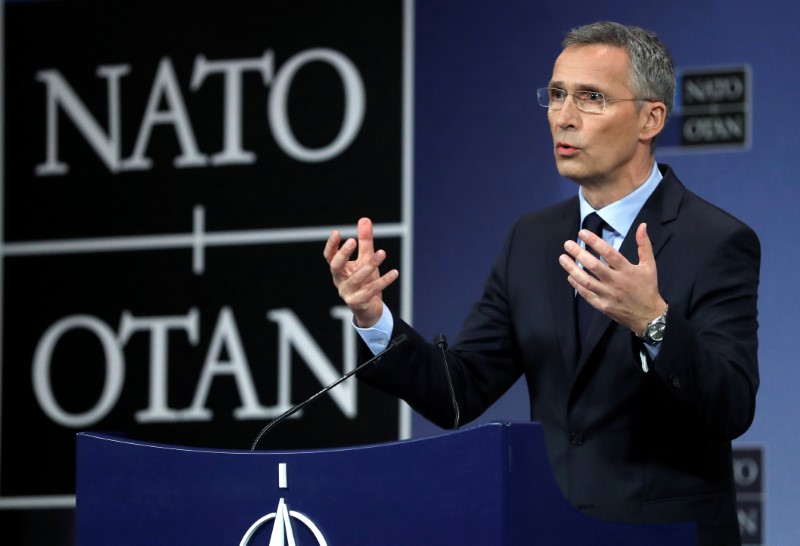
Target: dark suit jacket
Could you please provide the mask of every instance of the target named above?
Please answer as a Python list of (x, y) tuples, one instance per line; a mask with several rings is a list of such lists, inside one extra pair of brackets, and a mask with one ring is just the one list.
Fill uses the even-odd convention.
[[(739, 544), (732, 478), (731, 440), (744, 433), (752, 422), (759, 379), (757, 361), (757, 298), (761, 244), (751, 228), (687, 190), (667, 166), (661, 166), (664, 178), (640, 212), (620, 250), (631, 263), (638, 263), (635, 227), (646, 221), (656, 257), (660, 292), (670, 305), (667, 327), (658, 357), (647, 374), (642, 371), (639, 356), (641, 342), (627, 329), (602, 315), (593, 324), (582, 354), (578, 354), (574, 294), (558, 261), (565, 240), (575, 240), (580, 219), (577, 197), (521, 218), (515, 225), (492, 270), (481, 299), (474, 306), (448, 356), (463, 422), (476, 418), (524, 374), (529, 389), (532, 419), (542, 423), (553, 473), (566, 497), (583, 512), (600, 518), (624, 522), (655, 523), (697, 520), (699, 544)], [(444, 428), (452, 426), (454, 416), (439, 352), (398, 318), (393, 336), (406, 332), (413, 341), (360, 376), (369, 383), (402, 398), (423, 415)]]

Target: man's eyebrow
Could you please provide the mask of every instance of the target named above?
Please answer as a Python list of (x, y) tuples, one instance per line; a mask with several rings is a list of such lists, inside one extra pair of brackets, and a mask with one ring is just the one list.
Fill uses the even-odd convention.
[[(603, 92), (600, 86), (594, 84), (582, 83), (578, 83), (574, 86), (575, 90), (590, 91)], [(551, 81), (548, 83), (548, 87), (553, 87), (567, 90), (564, 82), (560, 81)]]

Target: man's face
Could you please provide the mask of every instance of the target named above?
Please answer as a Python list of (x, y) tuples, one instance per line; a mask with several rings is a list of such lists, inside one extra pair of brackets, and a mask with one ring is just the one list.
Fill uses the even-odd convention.
[[(639, 142), (640, 129), (644, 119), (636, 107), (642, 103), (631, 101), (607, 103), (605, 110), (600, 113), (579, 112), (571, 96), (566, 99), (562, 108), (556, 111), (548, 110), (548, 117), (554, 144), (554, 154), (559, 174), (585, 186), (598, 188), (621, 183), (624, 179), (638, 176), (643, 154), (647, 155), (648, 146)], [(629, 71), (629, 60), (627, 52), (617, 47), (601, 45), (566, 48), (556, 60), (549, 86), (564, 89), (570, 94), (579, 90), (600, 91), (608, 98), (629, 99), (634, 97), (626, 82)]]

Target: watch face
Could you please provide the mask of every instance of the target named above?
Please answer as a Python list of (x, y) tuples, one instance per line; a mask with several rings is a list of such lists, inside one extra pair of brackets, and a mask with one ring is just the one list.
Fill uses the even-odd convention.
[(665, 322), (658, 321), (649, 327), (647, 333), (647, 337), (653, 341), (662, 341), (666, 325)]

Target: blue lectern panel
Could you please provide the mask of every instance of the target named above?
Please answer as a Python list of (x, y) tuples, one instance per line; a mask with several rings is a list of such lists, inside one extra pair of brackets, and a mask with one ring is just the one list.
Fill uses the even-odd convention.
[(693, 524), (652, 527), (607, 524), (581, 515), (563, 498), (550, 473), (540, 427), (535, 424), (506, 424), (494, 423), (429, 438), (350, 448), (301, 452), (260, 452), (205, 450), (144, 443), (91, 433), (78, 434), (76, 546), (209, 545), (351, 545), (469, 544), (484, 545), (548, 544), (647, 545), (694, 544)]

